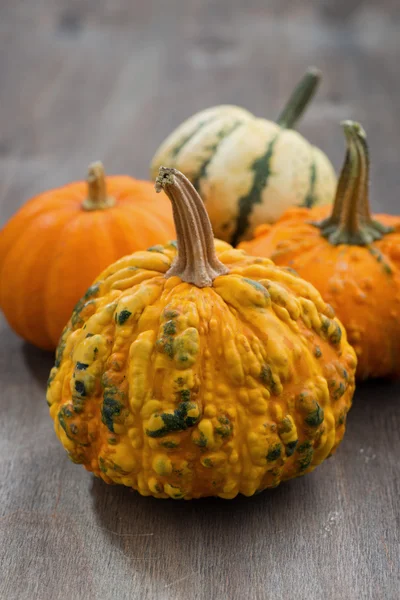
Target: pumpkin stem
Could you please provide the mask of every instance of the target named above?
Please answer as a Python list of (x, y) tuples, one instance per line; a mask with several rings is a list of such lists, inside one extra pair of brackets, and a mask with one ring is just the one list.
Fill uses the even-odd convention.
[(282, 128), (291, 129), (295, 126), (314, 95), (321, 79), (321, 72), (314, 67), (309, 67), (305, 74), (292, 93), (286, 105), (276, 121)]
[(203, 202), (195, 189), (186, 177), (176, 169), (160, 167), (158, 176), (155, 183), (155, 188), (158, 193), (163, 189), (172, 203), (175, 226), (177, 234), (178, 254), (170, 269), (166, 272), (166, 277), (178, 276), (187, 283), (191, 283), (200, 288), (211, 286), (214, 279), (229, 272), (228, 268), (220, 262), (216, 255), (211, 224)]
[(345, 120), (342, 124), (346, 138), (347, 146), (346, 156), (339, 180), (332, 212), (328, 218), (314, 225), (320, 228), (322, 234), (331, 244), (366, 245), (376, 240), (381, 239), (384, 234), (392, 232), (393, 228), (385, 226), (372, 219), (369, 202), (369, 153), (365, 132), (359, 123)]
[(115, 203), (115, 198), (111, 197), (107, 195), (106, 180), (103, 164), (99, 161), (90, 164), (88, 169), (87, 182), (87, 196), (83, 202), (83, 208), (86, 210), (97, 210), (112, 207)]

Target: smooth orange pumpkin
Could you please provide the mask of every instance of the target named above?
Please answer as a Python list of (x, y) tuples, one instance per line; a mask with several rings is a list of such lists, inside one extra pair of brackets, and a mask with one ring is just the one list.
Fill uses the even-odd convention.
[(241, 244), (241, 248), (253, 255), (269, 257), (278, 265), (291, 267), (316, 287), (327, 302), (332, 305), (347, 331), (349, 342), (353, 345), (358, 358), (357, 375), (359, 379), (400, 375), (400, 217), (381, 214), (372, 217), (370, 213), (368, 192), (369, 160), (365, 133), (359, 124), (347, 121), (343, 125), (347, 141), (347, 154), (338, 185), (334, 206), (331, 215), (326, 207), (311, 209), (295, 209), (287, 211), (275, 225), (265, 225), (258, 228), (255, 239)]
[(75, 305), (98, 274), (117, 259), (129, 253), (175, 238), (171, 206), (165, 194), (157, 195), (151, 182), (139, 181), (127, 176), (105, 177), (102, 163), (93, 163), (89, 168), (87, 182), (76, 182), (42, 194), (30, 200), (16, 213), (0, 232), (0, 305), (10, 326), (24, 339), (41, 348), (51, 350), (55, 348), (63, 328), (68, 320)]

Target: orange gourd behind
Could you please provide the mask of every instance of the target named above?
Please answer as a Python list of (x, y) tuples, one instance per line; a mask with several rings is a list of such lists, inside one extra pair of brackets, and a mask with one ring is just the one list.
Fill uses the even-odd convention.
[(63, 328), (70, 317), (74, 306), (98, 274), (117, 259), (127, 254), (175, 238), (171, 207), (165, 195), (157, 196), (152, 184), (125, 176), (105, 177), (101, 163), (93, 163), (89, 169), (87, 182), (76, 182), (37, 196), (30, 200), (13, 216), (0, 232), (0, 305), (10, 326), (24, 339), (41, 348), (51, 350), (55, 348)]
[(327, 302), (332, 305), (347, 331), (349, 342), (354, 346), (358, 359), (357, 375), (359, 379), (400, 375), (400, 216), (380, 215), (370, 215), (368, 192), (369, 162), (365, 131), (356, 123), (347, 121), (343, 124), (348, 146), (347, 154), (338, 185), (333, 211), (325, 207), (311, 210), (299, 208), (287, 211), (275, 225), (258, 227), (255, 239), (240, 246), (252, 255), (269, 257), (278, 265), (291, 267), (316, 287)]

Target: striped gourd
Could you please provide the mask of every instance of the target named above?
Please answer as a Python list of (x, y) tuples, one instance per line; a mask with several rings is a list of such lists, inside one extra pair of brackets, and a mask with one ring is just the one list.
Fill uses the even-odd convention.
[(229, 105), (216, 106), (199, 112), (184, 122), (162, 143), (151, 162), (151, 175), (155, 180), (160, 166), (177, 168), (186, 175), (203, 198), (213, 226), (215, 236), (236, 245), (239, 241), (251, 238), (255, 227), (260, 224), (275, 222), (288, 207), (301, 205), (308, 207), (332, 202), (336, 187), (336, 178), (334, 170), (326, 155), (293, 129), (314, 93), (320, 79), (320, 73), (311, 67), (295, 89), (276, 123), (257, 118), (245, 109)]

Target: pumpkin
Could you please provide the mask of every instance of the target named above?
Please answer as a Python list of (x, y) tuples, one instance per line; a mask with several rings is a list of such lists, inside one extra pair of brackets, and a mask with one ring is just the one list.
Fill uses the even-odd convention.
[(0, 232), (0, 306), (9, 324), (22, 338), (43, 349), (54, 350), (57, 345), (60, 335), (76, 303), (96, 276), (108, 265), (129, 252), (145, 248), (157, 241), (165, 241), (175, 237), (171, 207), (167, 197), (157, 197), (152, 184), (125, 176), (105, 177), (101, 163), (93, 163), (89, 169), (87, 182), (76, 182), (37, 196), (25, 204), (11, 219)]
[(332, 305), (347, 331), (349, 340), (354, 347), (358, 357), (357, 375), (360, 379), (400, 375), (400, 217), (381, 214), (372, 217), (370, 212), (368, 187), (369, 177), (369, 159), (365, 132), (359, 124), (347, 120), (343, 125), (347, 143), (347, 153), (339, 181), (333, 209), (330, 216), (326, 209), (293, 209), (288, 211), (276, 225), (258, 227), (255, 239), (240, 246), (251, 254), (270, 257), (276, 264), (290, 266), (315, 286), (327, 302)]
[(157, 176), (159, 165), (165, 165), (177, 168), (186, 175), (204, 200), (216, 237), (236, 245), (240, 240), (251, 239), (255, 226), (267, 222), (275, 222), (288, 207), (295, 205), (310, 206), (332, 202), (335, 193), (336, 179), (333, 167), (323, 152), (310, 144), (293, 128), (313, 95), (320, 79), (319, 71), (310, 68), (295, 90), (276, 123), (256, 117), (243, 108), (227, 105), (213, 107), (195, 114), (178, 127), (162, 144), (152, 160), (151, 175), (153, 179)]
[(50, 373), (47, 398), (56, 433), (71, 459), (108, 483), (119, 483), (158, 498), (192, 499), (211, 495), (230, 499), (240, 493), (248, 496), (288, 479), (311, 471), (334, 451), (344, 435), (346, 417), (353, 394), (356, 357), (338, 320), (312, 285), (264, 258), (254, 258), (222, 241), (213, 241), (211, 226), (204, 205), (189, 181), (178, 170), (161, 168), (156, 188), (164, 188), (173, 205), (178, 241), (121, 258), (98, 277), (72, 315), (59, 344), (55, 366)]

